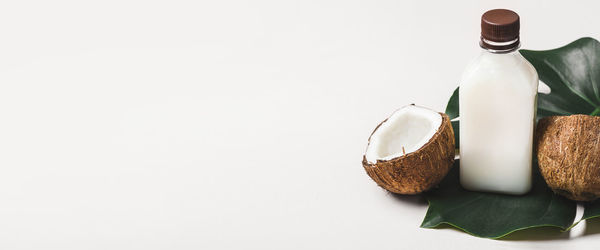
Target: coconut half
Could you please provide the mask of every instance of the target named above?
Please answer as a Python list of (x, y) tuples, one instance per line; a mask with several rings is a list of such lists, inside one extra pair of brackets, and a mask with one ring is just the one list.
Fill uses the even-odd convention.
[(541, 119), (536, 127), (536, 153), (540, 171), (549, 187), (556, 193), (576, 201), (590, 201), (600, 197), (600, 117), (585, 115), (572, 115), (570, 116), (552, 116)]
[(402, 194), (416, 194), (427, 190), (438, 184), (447, 174), (454, 161), (454, 135), (449, 117), (445, 114), (436, 112), (430, 109), (413, 105), (409, 105), (402, 108), (393, 113), (390, 117), (379, 124), (370, 136), (366, 152), (363, 158), (363, 166), (368, 174), (378, 185), (391, 192)]

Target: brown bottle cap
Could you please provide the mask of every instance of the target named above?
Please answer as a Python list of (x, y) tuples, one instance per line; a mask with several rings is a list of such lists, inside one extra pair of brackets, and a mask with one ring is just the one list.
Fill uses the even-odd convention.
[(481, 18), (481, 40), (480, 45), (484, 48), (499, 51), (507, 51), (516, 49), (519, 45), (519, 39), (520, 19), (517, 13), (513, 11), (505, 9), (493, 9), (495, 10), (490, 10), (484, 13)]

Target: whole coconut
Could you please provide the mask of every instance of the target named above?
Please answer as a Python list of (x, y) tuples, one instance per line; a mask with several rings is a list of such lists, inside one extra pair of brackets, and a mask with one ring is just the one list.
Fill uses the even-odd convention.
[(549, 187), (556, 193), (576, 201), (590, 201), (600, 197), (600, 117), (585, 115), (572, 115), (570, 116), (556, 116), (546, 117), (540, 120), (537, 126), (536, 137), (537, 155), (540, 171)]

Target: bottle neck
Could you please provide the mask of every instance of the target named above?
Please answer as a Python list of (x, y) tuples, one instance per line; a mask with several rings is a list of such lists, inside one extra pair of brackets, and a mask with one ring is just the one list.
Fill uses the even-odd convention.
[(495, 53), (499, 54), (508, 53), (518, 50), (520, 47), (520, 40), (518, 37), (515, 39), (510, 41), (502, 42), (497, 42), (485, 39), (486, 38), (481, 37), (480, 43), (479, 43), (481, 48), (491, 53)]

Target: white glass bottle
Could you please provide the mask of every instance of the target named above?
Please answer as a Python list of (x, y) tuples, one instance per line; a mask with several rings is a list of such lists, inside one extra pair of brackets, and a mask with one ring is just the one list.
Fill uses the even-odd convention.
[(483, 50), (479, 56), (471, 62), (463, 74), (459, 90), (460, 118), (460, 180), (463, 187), (470, 190), (496, 192), (517, 195), (527, 193), (531, 187), (531, 173), (533, 134), (535, 122), (538, 76), (533, 66), (519, 54), (519, 15), (509, 10), (498, 9), (486, 12), (482, 17), (482, 35), (480, 44)]

